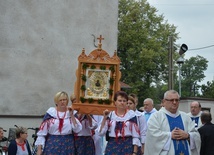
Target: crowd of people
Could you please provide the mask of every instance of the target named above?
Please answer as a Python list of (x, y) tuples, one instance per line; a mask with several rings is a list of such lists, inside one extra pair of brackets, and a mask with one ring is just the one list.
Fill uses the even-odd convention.
[[(81, 114), (77, 111), (73, 110), (72, 106), (68, 106), (69, 101), (75, 104), (76, 100), (74, 94), (69, 97), (66, 92), (59, 92), (54, 96), (55, 106), (48, 109), (40, 126), (35, 144), (37, 148), (35, 155), (120, 155), (209, 155), (214, 154), (214, 148), (212, 147), (214, 142), (214, 124), (211, 123), (212, 118), (210, 112), (206, 111), (202, 112), (200, 103), (195, 101), (190, 104), (190, 113), (186, 113), (179, 110), (179, 103), (180, 97), (177, 91), (173, 90), (169, 90), (165, 92), (162, 102), (160, 110), (156, 110), (152, 99), (147, 97), (144, 101), (144, 107), (143, 112), (137, 110), (138, 100), (137, 96), (134, 94), (128, 94), (122, 90), (115, 93), (113, 98), (115, 107), (116, 107), (114, 111), (110, 111), (107, 109), (103, 112), (103, 116), (85, 114)], [(10, 141), (8, 148), (3, 151), (10, 155), (33, 155), (31, 151), (30, 146), (27, 140), (27, 128), (21, 127), (22, 126), (16, 128), (16, 139)], [(3, 128), (0, 127), (0, 145), (3, 138)]]

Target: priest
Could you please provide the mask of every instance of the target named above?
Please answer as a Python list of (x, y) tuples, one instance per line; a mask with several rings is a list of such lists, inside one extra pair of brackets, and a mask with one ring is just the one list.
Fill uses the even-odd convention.
[(201, 105), (200, 102), (196, 101), (193, 101), (190, 105), (190, 112), (188, 114), (191, 118), (193, 122), (194, 120), (195, 124), (196, 129), (197, 129), (202, 126), (201, 118), (200, 117), (202, 113), (201, 109)]
[(179, 99), (180, 97), (177, 91), (173, 90), (168, 90), (170, 91), (165, 92), (163, 102), (163, 107), (157, 112), (152, 115), (149, 119), (145, 143), (145, 155), (198, 155), (200, 151), (200, 147), (201, 143), (200, 139), (200, 135), (195, 128), (195, 124), (187, 114), (183, 112), (178, 110), (179, 104)]

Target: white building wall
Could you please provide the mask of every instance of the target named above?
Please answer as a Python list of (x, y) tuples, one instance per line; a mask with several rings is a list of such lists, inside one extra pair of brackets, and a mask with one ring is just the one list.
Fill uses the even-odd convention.
[[(100, 34), (105, 38), (102, 42), (102, 48), (112, 56), (117, 47), (117, 35), (118, 31), (117, 27), (118, 15), (118, 0), (39, 0), (0, 0), (0, 7), (0, 71), (0, 125), (7, 130), (15, 124), (30, 127), (37, 127), (40, 122), (37, 118), (27, 118), (29, 116), (42, 116), (50, 106), (55, 106), (53, 99), (56, 92), (64, 90), (70, 95), (73, 91), (76, 78), (75, 72), (78, 64), (77, 59), (84, 47), (88, 55), (94, 48), (98, 41), (94, 42), (93, 34), (97, 38)], [(26, 116), (25, 120), (24, 118), (6, 117), (11, 115), (22, 116)]]
[(0, 102), (1, 106), (0, 110), (0, 114), (23, 115), (34, 115), (43, 114), (49, 106), (53, 105), (53, 98), (56, 92), (63, 90), (69, 93), (73, 92), (74, 83), (76, 79), (75, 72), (77, 68), (77, 59), (81, 52), (83, 47), (86, 49), (86, 55), (95, 49), (92, 34), (98, 37), (101, 33), (105, 39), (103, 42), (103, 49), (109, 52), (111, 56), (117, 48), (117, 28), (118, 6), (117, 0), (92, 0), (88, 1), (84, 0), (45, 0), (47, 1), (39, 0), (36, 1), (32, 0), (27, 1), (19, 0), (8, 0), (6, 1), (0, 1), (0, 64), (1, 68), (0, 73)]

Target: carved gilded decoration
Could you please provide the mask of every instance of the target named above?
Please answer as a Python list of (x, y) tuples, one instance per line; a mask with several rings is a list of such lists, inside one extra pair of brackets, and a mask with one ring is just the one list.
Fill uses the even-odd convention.
[(120, 85), (119, 81), (121, 76), (119, 69), (120, 65), (120, 60), (115, 51), (111, 58), (108, 53), (102, 49), (102, 45), (101, 41), (105, 39), (100, 36), (98, 45), (98, 48), (94, 50), (87, 56), (83, 48), (82, 52), (78, 58), (78, 68), (76, 71), (76, 75), (77, 79), (75, 83), (74, 93), (76, 97), (77, 102), (72, 104), (73, 108), (81, 113), (88, 114), (94, 114), (101, 115), (105, 109), (114, 110), (115, 106), (113, 102), (113, 95), (116, 91), (120, 90)]

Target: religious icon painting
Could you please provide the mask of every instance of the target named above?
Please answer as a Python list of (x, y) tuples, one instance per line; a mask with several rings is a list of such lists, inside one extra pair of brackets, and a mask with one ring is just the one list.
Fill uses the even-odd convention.
[(109, 84), (110, 76), (110, 70), (106, 70), (92, 69), (87, 69), (86, 71), (86, 75), (87, 79), (86, 84), (85, 97), (88, 98), (103, 99), (107, 99), (109, 98), (110, 82)]
[(102, 40), (104, 39), (100, 35), (98, 46), (98, 48), (94, 50), (88, 55), (85, 54), (85, 49), (82, 50), (82, 52), (78, 58), (78, 68), (76, 72), (76, 76), (77, 78), (74, 89), (74, 93), (76, 97), (77, 103), (73, 103), (72, 106), (76, 111), (77, 109), (80, 113), (89, 114), (96, 114), (101, 115), (105, 109), (114, 110), (115, 108), (113, 101), (113, 96), (114, 92), (120, 90), (120, 83), (119, 81), (121, 76), (120, 69), (120, 60), (115, 51), (111, 58), (108, 53), (102, 49), (101, 39)]

